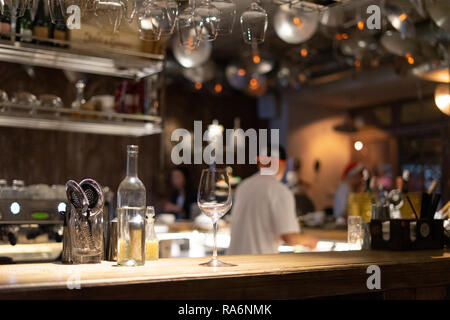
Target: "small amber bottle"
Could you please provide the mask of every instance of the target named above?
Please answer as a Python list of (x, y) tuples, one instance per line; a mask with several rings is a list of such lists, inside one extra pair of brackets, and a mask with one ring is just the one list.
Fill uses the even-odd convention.
[(154, 220), (155, 212), (154, 207), (148, 205), (146, 212), (146, 219), (145, 236), (146, 242), (145, 240), (146, 261), (153, 260), (158, 260), (159, 256), (159, 241), (154, 228)]

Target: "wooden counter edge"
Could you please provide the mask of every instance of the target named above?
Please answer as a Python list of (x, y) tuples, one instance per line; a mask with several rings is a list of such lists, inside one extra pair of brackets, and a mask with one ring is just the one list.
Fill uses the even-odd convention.
[(356, 294), (367, 294), (385, 292), (395, 290), (438, 287), (444, 288), (450, 285), (450, 259), (438, 259), (434, 261), (405, 262), (401, 263), (381, 263), (381, 290), (369, 290), (366, 285), (368, 263), (363, 263), (344, 265), (318, 266), (310, 268), (269, 272), (260, 271), (249, 274), (244, 274), (213, 276), (194, 276), (172, 277), (156, 279), (145, 279), (141, 277), (105, 283), (105, 279), (81, 281), (81, 290), (76, 289), (68, 290), (66, 283), (57, 283), (53, 282), (10, 287), (0, 287), (0, 299), (178, 299), (182, 300), (191, 299), (295, 299), (310, 298)]

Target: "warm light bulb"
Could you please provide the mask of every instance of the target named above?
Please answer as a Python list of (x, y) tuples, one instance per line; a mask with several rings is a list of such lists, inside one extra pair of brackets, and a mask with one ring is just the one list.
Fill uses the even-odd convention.
[(409, 64), (414, 64), (415, 62), (414, 58), (410, 55), (412, 54), (406, 54), (405, 56)]
[(448, 84), (440, 84), (436, 87), (435, 94), (435, 101), (436, 105), (439, 109), (442, 112), (449, 116), (450, 116), (450, 85)]
[(304, 58), (307, 57), (308, 53), (308, 50), (304, 48), (302, 48), (300, 52), (302, 57)]
[(259, 64), (261, 61), (261, 59), (259, 55), (255, 54), (253, 57), (253, 61), (255, 64)]
[(214, 88), (215, 92), (218, 93), (222, 92), (223, 88), (221, 84), (216, 84)]
[(259, 83), (257, 79), (252, 78), (250, 81), (250, 83), (249, 87), (251, 90), (255, 90), (259, 88)]
[(356, 151), (358, 151), (362, 150), (364, 145), (363, 144), (361, 141), (357, 141), (354, 143), (354, 147)]
[(296, 17), (293, 19), (293, 23), (298, 26), (301, 27), (303, 24), (299, 18), (297, 17)]
[(196, 82), (195, 85), (195, 89), (198, 90), (202, 89), (202, 83), (198, 82)]
[(245, 76), (246, 74), (246, 70), (244, 69), (239, 69), (238, 71), (238, 75), (241, 76)]
[(360, 20), (360, 21), (357, 22), (357, 25), (358, 29), (362, 31), (364, 28), (364, 22)]

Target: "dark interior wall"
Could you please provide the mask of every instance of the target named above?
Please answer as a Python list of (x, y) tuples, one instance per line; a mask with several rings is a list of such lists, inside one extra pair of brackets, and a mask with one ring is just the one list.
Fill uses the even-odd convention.
[(52, 131), (42, 130), (32, 130), (16, 128), (0, 128), (0, 178), (7, 179), (10, 185), (13, 179), (23, 179), (27, 185), (41, 183), (50, 184), (63, 184), (70, 179), (78, 181), (88, 177), (96, 180), (104, 186), (108, 186), (115, 191), (126, 173), (126, 145), (131, 144), (137, 144), (140, 148), (139, 175), (147, 187), (150, 197), (157, 184), (158, 160), (160, 141), (159, 135), (138, 138)]
[[(198, 91), (193, 89), (193, 84), (187, 80), (179, 80), (176, 82), (172, 82), (167, 85), (165, 97), (167, 98), (165, 102), (166, 108), (163, 112), (164, 116), (164, 143), (166, 172), (169, 172), (171, 168), (175, 167), (170, 160), (170, 155), (172, 148), (178, 142), (171, 142), (171, 133), (178, 128), (183, 128), (189, 130), (193, 135), (194, 125), (194, 121), (201, 120), (203, 132), (207, 130), (208, 125), (216, 118), (225, 129), (233, 129), (235, 118), (239, 117), (240, 121), (240, 126), (244, 131), (250, 128), (259, 129), (264, 129), (268, 128), (268, 122), (258, 118), (257, 101), (258, 100), (233, 91), (229, 91), (222, 94), (215, 94), (205, 89)], [(233, 174), (245, 178), (257, 171), (256, 165), (237, 165), (230, 165), (233, 169)], [(196, 187), (200, 178), (201, 170), (208, 167), (205, 164), (201, 165), (190, 164), (192, 165), (184, 165), (191, 173), (191, 183)]]

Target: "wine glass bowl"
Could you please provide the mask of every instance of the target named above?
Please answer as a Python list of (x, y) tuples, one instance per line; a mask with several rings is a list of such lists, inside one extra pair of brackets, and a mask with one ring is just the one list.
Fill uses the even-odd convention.
[(212, 259), (208, 262), (200, 264), (201, 266), (218, 267), (224, 267), (235, 266), (231, 264), (223, 262), (217, 259), (217, 241), (216, 243), (217, 226), (219, 219), (229, 211), (232, 205), (231, 190), (228, 173), (223, 169), (209, 168), (202, 171), (198, 192), (197, 202), (200, 209), (203, 214), (211, 218), (213, 225), (213, 232), (214, 240), (213, 255)]
[(220, 18), (220, 13), (219, 9), (210, 3), (209, 0), (206, 0), (199, 5), (199, 6), (195, 8), (194, 13), (194, 20), (198, 33), (198, 37), (202, 40), (209, 41), (213, 41), (217, 38), (219, 30), (218, 30)]
[(264, 42), (267, 28), (268, 24), (268, 16), (266, 11), (256, 2), (252, 2), (250, 6), (247, 10), (243, 12), (240, 19), (243, 37), (245, 43), (253, 45), (259, 44)]
[(161, 24), (158, 22), (164, 19), (164, 12), (162, 8), (151, 3), (146, 4), (148, 5), (143, 6), (138, 15), (138, 21), (139, 35), (141, 40), (148, 41), (159, 41), (161, 37), (162, 33)]
[(227, 35), (232, 33), (236, 15), (236, 5), (233, 0), (213, 0), (212, 3), (220, 12), (219, 20), (217, 28), (219, 35)]
[(178, 20), (177, 25), (178, 29), (178, 33), (181, 46), (190, 50), (193, 50), (198, 47), (200, 41), (197, 34), (197, 30), (195, 26), (194, 19), (194, 10), (192, 7), (188, 7), (178, 15)]

